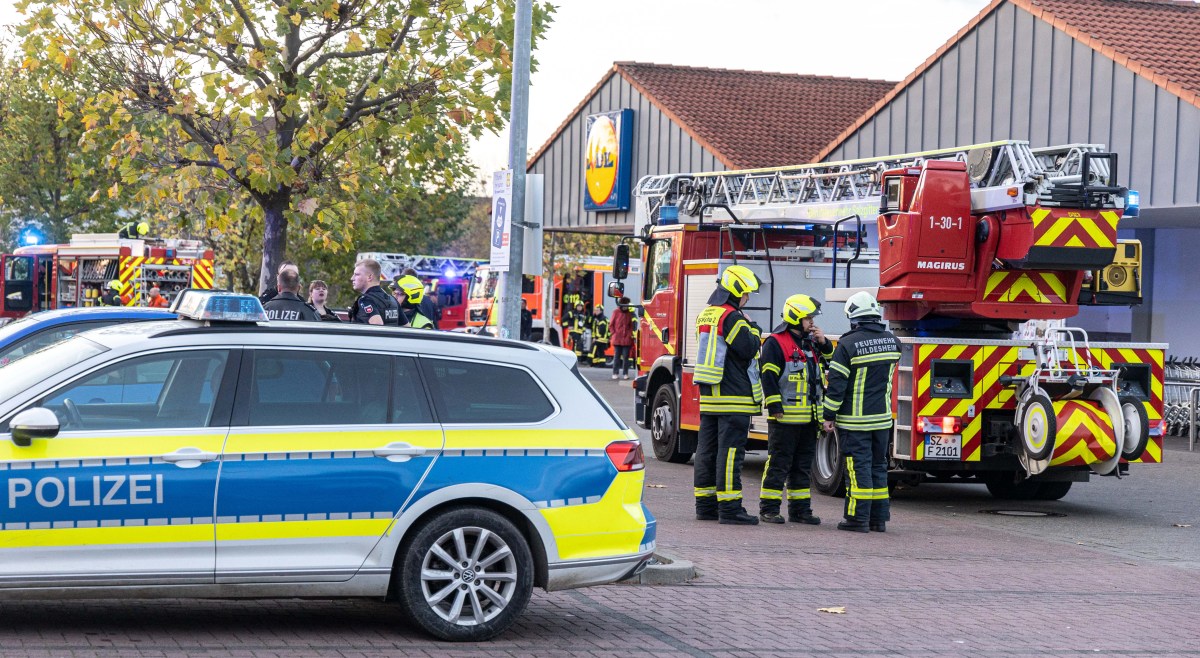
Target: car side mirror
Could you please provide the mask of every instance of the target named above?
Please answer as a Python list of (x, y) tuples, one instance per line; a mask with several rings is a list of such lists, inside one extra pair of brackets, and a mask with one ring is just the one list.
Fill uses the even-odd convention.
[(620, 298), (624, 296), (624, 283), (619, 281), (614, 281), (609, 283), (608, 288), (608, 296), (612, 298)]
[(12, 438), (14, 444), (20, 447), (29, 447), (33, 438), (52, 438), (58, 435), (60, 428), (59, 420), (53, 411), (42, 407), (35, 407), (23, 411), (14, 416), (10, 423)]
[(619, 281), (628, 277), (629, 269), (629, 245), (623, 242), (615, 246), (614, 253), (612, 271), (612, 277)]

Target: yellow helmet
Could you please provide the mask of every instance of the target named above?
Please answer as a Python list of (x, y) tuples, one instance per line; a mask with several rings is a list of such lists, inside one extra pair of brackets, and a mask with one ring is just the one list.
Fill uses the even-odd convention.
[(759, 289), (759, 281), (754, 272), (747, 268), (739, 265), (729, 265), (722, 273), (719, 280), (719, 285), (735, 297), (742, 297)]
[(111, 280), (108, 284), (108, 288), (117, 291), (121, 290), (123, 286), (119, 280)]
[(782, 319), (788, 324), (793, 325), (800, 325), (803, 318), (808, 317), (813, 317), (821, 314), (821, 304), (809, 296), (804, 294), (797, 294), (788, 297), (784, 303), (781, 315)]
[(419, 304), (423, 299), (425, 292), (424, 284), (416, 277), (411, 275), (407, 275), (401, 277), (396, 280), (396, 287), (406, 295), (408, 303), (415, 304)]

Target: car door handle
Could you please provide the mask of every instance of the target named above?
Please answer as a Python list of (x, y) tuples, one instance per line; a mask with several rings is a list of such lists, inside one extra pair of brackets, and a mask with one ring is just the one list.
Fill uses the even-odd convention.
[(405, 443), (399, 442), (397, 443), (392, 443), (384, 447), (377, 448), (373, 451), (374, 456), (388, 459), (388, 461), (397, 462), (407, 461), (416, 456), (422, 456), (426, 454), (426, 448), (418, 447)]
[(198, 448), (190, 447), (185, 447), (174, 452), (166, 454), (162, 456), (163, 461), (174, 464), (183, 468), (193, 468), (197, 467), (202, 463), (214, 461), (219, 455), (216, 453), (206, 452)]

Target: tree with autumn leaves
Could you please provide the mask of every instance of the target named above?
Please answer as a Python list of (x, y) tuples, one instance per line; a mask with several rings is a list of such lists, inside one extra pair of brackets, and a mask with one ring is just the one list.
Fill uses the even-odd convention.
[[(465, 190), (475, 175), (466, 155), (467, 139), (502, 128), (509, 106), (514, 0), (25, 0), (18, 6), (29, 18), (22, 28), (26, 68), (53, 67), (76, 82), (54, 88), (61, 102), (81, 107), (82, 149), (105, 149), (106, 164), (121, 177), (105, 194), (131, 193), (142, 209), (162, 222), (191, 222), (195, 231), (210, 230), (215, 238), (248, 234), (244, 227), (258, 223), (262, 237), (260, 287), (268, 286), (284, 254), (290, 230), (302, 230), (313, 248), (334, 252), (348, 248), (368, 223), (393, 222), (403, 231), (407, 213), (437, 191)], [(534, 3), (534, 45), (544, 31), (552, 10), (548, 3)]]

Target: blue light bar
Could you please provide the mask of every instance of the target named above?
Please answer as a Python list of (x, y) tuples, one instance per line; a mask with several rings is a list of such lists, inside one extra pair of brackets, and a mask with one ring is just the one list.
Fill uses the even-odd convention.
[(169, 311), (183, 318), (215, 322), (264, 322), (269, 321), (258, 298), (250, 295), (219, 291), (187, 289), (178, 296)]
[(1140, 193), (1135, 190), (1128, 190), (1126, 196), (1125, 211), (1124, 209), (1123, 217), (1129, 218), (1134, 217), (1138, 217), (1140, 213)]

